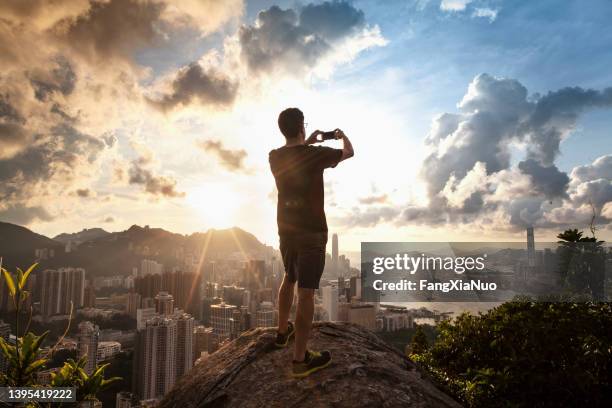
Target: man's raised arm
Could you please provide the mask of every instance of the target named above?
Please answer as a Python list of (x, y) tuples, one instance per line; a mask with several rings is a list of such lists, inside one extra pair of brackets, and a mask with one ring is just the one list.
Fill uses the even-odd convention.
[(354, 152), (353, 147), (350, 141), (343, 131), (339, 129), (336, 129), (335, 134), (336, 132), (336, 139), (342, 139), (343, 143), (342, 155), (340, 161), (341, 161), (345, 160), (354, 156)]

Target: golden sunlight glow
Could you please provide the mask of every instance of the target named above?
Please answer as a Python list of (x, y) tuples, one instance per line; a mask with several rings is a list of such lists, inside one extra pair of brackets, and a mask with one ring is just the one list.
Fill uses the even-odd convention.
[(231, 190), (226, 184), (218, 183), (208, 183), (197, 187), (187, 192), (186, 201), (189, 206), (194, 209), (195, 214), (199, 217), (199, 221), (203, 223), (206, 228), (228, 228), (234, 226), (236, 214), (241, 202), (241, 195), (236, 192)]

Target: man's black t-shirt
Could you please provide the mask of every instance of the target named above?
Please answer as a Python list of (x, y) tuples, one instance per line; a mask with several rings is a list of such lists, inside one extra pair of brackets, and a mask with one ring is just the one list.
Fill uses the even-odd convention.
[(285, 146), (271, 151), (269, 155), (270, 166), (275, 179), (278, 193), (277, 219), (279, 235), (285, 236), (311, 232), (327, 232), (327, 226), (324, 208), (324, 198), (323, 169), (330, 167), (335, 167), (341, 159), (342, 150), (319, 146), (303, 145), (296, 145), (292, 146)]

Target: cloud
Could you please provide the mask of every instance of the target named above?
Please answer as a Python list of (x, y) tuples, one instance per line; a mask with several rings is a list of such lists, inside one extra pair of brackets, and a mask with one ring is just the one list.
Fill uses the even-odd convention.
[(200, 141), (196, 144), (205, 151), (215, 154), (219, 159), (222, 165), (229, 170), (234, 171), (244, 170), (245, 168), (243, 162), (247, 155), (246, 150), (232, 150), (224, 148), (222, 143), (219, 141), (212, 141), (208, 140), (206, 141)]
[(584, 165), (575, 167), (571, 173), (572, 183), (574, 184), (594, 180), (601, 179), (612, 178), (612, 155), (606, 155), (598, 158), (591, 164)]
[(51, 93), (58, 92), (64, 95), (69, 95), (74, 91), (76, 79), (76, 75), (70, 62), (64, 56), (56, 56), (53, 61), (51, 69), (41, 69), (39, 68), (31, 70), (28, 74), (35, 93), (35, 97), (41, 101), (47, 100)]
[(159, 31), (156, 24), (160, 19), (164, 7), (163, 3), (151, 1), (123, 0), (111, 0), (109, 1), (92, 1), (87, 12), (74, 17), (67, 17), (57, 22), (52, 31), (61, 40), (82, 55), (92, 60), (122, 56), (130, 58), (132, 50), (151, 45), (159, 38)]
[(149, 162), (146, 160), (133, 160), (128, 172), (129, 179), (128, 180), (129, 184), (143, 185), (146, 192), (156, 196), (175, 197), (182, 197), (186, 194), (176, 190), (176, 181), (168, 177), (154, 175), (152, 171), (144, 167), (144, 164)]
[(373, 204), (382, 204), (388, 201), (388, 195), (386, 194), (381, 194), (379, 195), (374, 195), (360, 198), (359, 201), (362, 204), (368, 205)]
[(533, 159), (528, 159), (519, 163), (518, 167), (522, 172), (531, 178), (531, 183), (536, 192), (544, 194), (545, 197), (549, 198), (562, 197), (566, 196), (566, 192), (569, 182), (569, 178), (566, 173), (559, 171), (555, 165), (545, 166), (542, 165)]
[(229, 105), (233, 102), (237, 92), (238, 84), (233, 82), (227, 77), (211, 68), (205, 71), (199, 63), (193, 63), (188, 66), (184, 67), (177, 72), (170, 85), (170, 91), (159, 99), (149, 99), (149, 102), (162, 111), (166, 111), (195, 102), (205, 105), (216, 105), (218, 106)]
[(82, 189), (77, 189), (76, 192), (77, 196), (84, 198), (87, 198), (91, 196), (92, 195), (92, 191), (86, 188)]
[(115, 221), (114, 217), (110, 216), (105, 217), (102, 221), (102, 222), (107, 223), (111, 223), (115, 222)]
[(497, 17), (499, 10), (488, 8), (484, 7), (486, 8), (476, 8), (472, 14), (472, 17), (488, 18), (491, 23), (495, 21)]
[(380, 223), (390, 221), (395, 219), (399, 216), (401, 211), (396, 206), (380, 206), (376, 207), (370, 207), (365, 210), (361, 210), (356, 208), (348, 215), (340, 218), (339, 223), (346, 227), (372, 227)]
[(361, 36), (362, 39), (351, 53), (355, 55), (364, 49), (377, 45), (384, 45), (385, 41), (380, 35), (378, 27), (371, 29), (366, 25), (364, 13), (345, 1), (328, 1), (318, 4), (309, 4), (298, 10), (281, 8), (277, 6), (273, 6), (266, 10), (260, 11), (254, 25), (243, 25), (240, 30), (239, 37), (242, 58), (253, 73), (271, 72), (277, 69), (287, 72), (300, 73), (312, 68), (345, 42)]
[(18, 204), (16, 205), (10, 205), (6, 207), (0, 206), (0, 219), (6, 222), (22, 225), (27, 225), (36, 220), (45, 221), (50, 221), (54, 219), (42, 206), (27, 207), (23, 205)]
[(442, 0), (440, 4), (440, 9), (444, 11), (450, 11), (454, 12), (461, 11), (465, 10), (468, 4), (472, 2), (474, 0)]
[[(241, 15), (243, 11), (242, 1), (238, 0), (223, 2), (212, 0), (150, 0), (146, 1), (134, 0), (91, 0), (87, 9), (76, 15), (69, 15), (59, 20), (51, 29), (56, 38), (86, 58), (97, 61), (117, 57), (131, 59), (135, 50), (164, 44), (171, 33), (182, 28), (191, 28), (202, 35), (210, 33), (229, 21)], [(40, 6), (40, 2), (33, 2)]]
[[(458, 106), (460, 113), (445, 113), (435, 118), (425, 140), (430, 152), (424, 160), (420, 175), (426, 184), (429, 203), (426, 207), (408, 206), (402, 215), (406, 221), (434, 224), (459, 223), (470, 223), (490, 217), (512, 229), (534, 224), (545, 226), (561, 225), (561, 220), (549, 215), (574, 212), (590, 198), (601, 209), (611, 199), (609, 185), (612, 165), (607, 157), (600, 158), (591, 165), (577, 167), (570, 176), (559, 170), (555, 164), (561, 141), (573, 131), (580, 114), (589, 109), (612, 107), (612, 88), (597, 90), (570, 87), (540, 95), (528, 96), (527, 89), (517, 80), (491, 77), (485, 73), (475, 77)], [(511, 148), (524, 146), (526, 157), (515, 166), (511, 165)], [(594, 177), (603, 175), (609, 178), (599, 181)], [(573, 219), (567, 219), (564, 223), (570, 224)]]

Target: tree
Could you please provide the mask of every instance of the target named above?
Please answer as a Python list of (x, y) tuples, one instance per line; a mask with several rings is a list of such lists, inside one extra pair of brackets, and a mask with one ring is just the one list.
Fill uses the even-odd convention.
[[(25, 273), (19, 267), (15, 276), (2, 267), (2, 258), (0, 258), (0, 269), (15, 309), (16, 318), (15, 323), (15, 333), (16, 341), (14, 346), (0, 337), (0, 351), (8, 363), (8, 371), (0, 373), (0, 386), (28, 387), (36, 387), (41, 385), (37, 382), (37, 374), (46, 368), (50, 360), (47, 356), (42, 356), (41, 346), (48, 332), (38, 335), (28, 331), (31, 319), (31, 308), (30, 312), (30, 318), (22, 336), (20, 336), (19, 319), (24, 302), (30, 294), (25, 289), (29, 277), (37, 264), (33, 264)], [(88, 376), (83, 368), (86, 363), (86, 358), (76, 361), (69, 359), (51, 378), (51, 386), (76, 387), (77, 401), (95, 401), (97, 393), (121, 378), (115, 377), (105, 380), (104, 371), (108, 365), (97, 366), (92, 374)], [(69, 321), (64, 334), (50, 351), (51, 356), (69, 329), (72, 318), (72, 309)], [(36, 406), (34, 403), (28, 406)]]
[(410, 354), (422, 354), (426, 352), (429, 347), (428, 341), (425, 333), (421, 325), (416, 325), (416, 330), (412, 338), (410, 346)]
[(505, 303), (477, 316), (464, 313), (450, 322), (442, 322), (435, 342), (425, 354), (410, 356), (442, 383), (461, 401), (468, 407), (543, 407), (578, 406), (601, 407), (612, 406), (612, 388), (609, 383), (612, 376), (612, 303), (591, 303), (514, 301)]
[(596, 237), (584, 237), (583, 232), (576, 229), (569, 229), (557, 235), (560, 245), (558, 251), (560, 259), (559, 270), (566, 286), (571, 290), (573, 294), (586, 294), (591, 296), (593, 300), (599, 301), (603, 300), (604, 295), (603, 291), (605, 271), (605, 253), (602, 245), (605, 241), (598, 241)]

